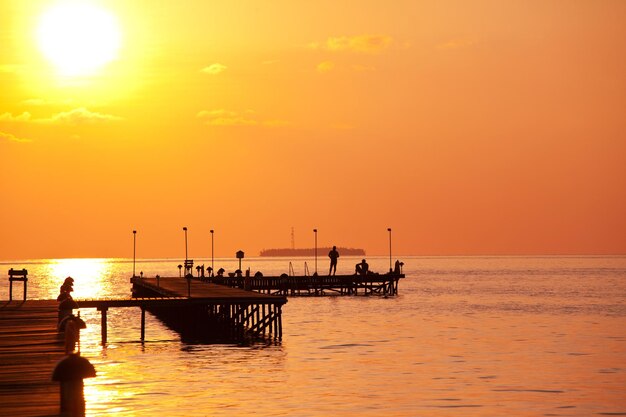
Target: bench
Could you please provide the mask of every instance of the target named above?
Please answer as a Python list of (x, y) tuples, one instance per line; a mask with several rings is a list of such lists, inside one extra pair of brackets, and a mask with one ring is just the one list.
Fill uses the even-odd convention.
[(25, 301), (27, 297), (27, 284), (28, 278), (27, 279), (28, 272), (26, 269), (16, 270), (12, 268), (8, 271), (10, 286), (9, 297), (9, 301), (13, 300), (12, 299), (12, 289), (14, 281), (20, 281), (24, 283), (23, 301)]
[(192, 260), (186, 260), (185, 259), (184, 264), (185, 277), (190, 274), (193, 275), (193, 272), (192, 272), (194, 261)]

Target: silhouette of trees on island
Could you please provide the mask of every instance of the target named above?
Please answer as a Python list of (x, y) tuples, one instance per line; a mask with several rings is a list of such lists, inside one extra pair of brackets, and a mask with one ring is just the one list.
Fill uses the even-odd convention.
[[(273, 249), (264, 249), (260, 251), (260, 256), (263, 257), (298, 256), (315, 256), (315, 248), (275, 248)], [(358, 248), (351, 248), (337, 247), (337, 249), (342, 256), (366, 256), (365, 250)], [(323, 257), (333, 248), (331, 247), (318, 247), (317, 250), (318, 256)]]

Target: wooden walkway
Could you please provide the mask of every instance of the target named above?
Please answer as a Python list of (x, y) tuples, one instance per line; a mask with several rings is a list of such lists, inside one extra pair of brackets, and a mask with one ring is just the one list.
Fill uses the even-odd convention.
[(204, 282), (197, 279), (188, 280), (184, 278), (174, 277), (150, 278), (137, 278), (131, 278), (131, 283), (142, 287), (149, 288), (164, 297), (188, 297), (192, 299), (202, 299), (194, 302), (213, 303), (240, 302), (270, 304), (278, 302), (283, 304), (287, 302), (285, 296), (274, 296), (232, 287), (224, 285), (220, 285)]
[(0, 416), (58, 416), (60, 407), (59, 383), (51, 380), (53, 370), (59, 360), (64, 357), (64, 346), (62, 336), (57, 333), (58, 303), (53, 300), (40, 300), (14, 301), (0, 301)]
[(193, 280), (199, 280), (239, 288), (243, 288), (253, 291), (272, 295), (295, 296), (355, 295), (370, 295), (393, 296), (398, 294), (398, 282), (406, 275), (397, 273), (385, 273), (387, 274), (347, 275), (337, 275), (329, 276), (321, 275), (299, 276), (274, 276), (246, 277), (242, 276), (228, 277), (194, 277)]

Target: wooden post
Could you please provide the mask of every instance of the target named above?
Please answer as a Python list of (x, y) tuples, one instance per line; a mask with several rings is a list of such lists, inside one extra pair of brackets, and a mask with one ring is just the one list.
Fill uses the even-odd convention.
[[(266, 305), (264, 304), (262, 304), (262, 319), (264, 322), (267, 316), (266, 309)], [(262, 330), (263, 334), (267, 333), (266, 332), (266, 327), (264, 326)]]
[(282, 307), (280, 304), (278, 307), (278, 336), (279, 340), (282, 340)]
[(97, 309), (101, 312), (101, 343), (104, 347), (105, 346), (107, 342), (107, 313), (108, 307), (104, 306), (106, 307), (101, 307)]
[(141, 333), (140, 338), (141, 336), (141, 342), (144, 342), (145, 340), (145, 308), (143, 307), (141, 307)]

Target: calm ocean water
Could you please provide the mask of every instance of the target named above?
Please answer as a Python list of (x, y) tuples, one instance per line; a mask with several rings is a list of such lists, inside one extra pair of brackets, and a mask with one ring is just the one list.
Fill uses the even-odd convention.
[[(85, 391), (89, 416), (329, 416), (565, 416), (626, 415), (626, 257), (404, 257), (406, 278), (401, 280), (398, 297), (291, 297), (283, 310), (283, 340), (280, 344), (247, 346), (185, 344), (155, 317), (147, 315), (146, 343), (140, 344), (140, 313), (137, 308), (109, 310), (109, 345), (100, 347), (100, 315), (92, 309), (80, 310), (89, 327), (82, 332), (82, 353), (95, 365), (99, 377), (87, 380)], [(132, 259), (67, 259), (0, 262), (0, 268), (27, 268), (29, 272), (29, 298), (56, 298), (62, 280), (69, 275), (75, 278), (75, 298), (129, 296)], [(146, 276), (178, 276), (178, 260), (140, 260), (135, 268)], [(245, 258), (243, 267), (270, 275), (287, 272), (290, 259)], [(383, 272), (389, 268), (389, 258), (367, 258), (372, 270)], [(352, 273), (357, 258), (340, 258), (338, 273)], [(216, 259), (215, 265), (230, 271), (236, 269), (236, 259)], [(296, 273), (302, 273), (305, 259), (292, 259)], [(8, 281), (0, 289), (0, 299), (8, 299)], [(328, 261), (319, 261), (319, 272), (327, 271)]]

